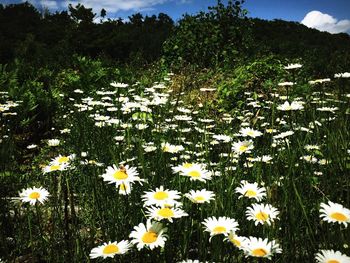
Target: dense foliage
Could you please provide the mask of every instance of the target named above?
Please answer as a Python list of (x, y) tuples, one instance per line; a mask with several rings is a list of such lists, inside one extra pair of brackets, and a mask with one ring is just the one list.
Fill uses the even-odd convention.
[(309, 28), (296, 22), (290, 22), (279, 20), (268, 21), (259, 19), (252, 19), (252, 34), (254, 39), (252, 48), (256, 57), (268, 54), (273, 54), (277, 56), (281, 59), (285, 58), (291, 60), (300, 59), (306, 62), (305, 76), (322, 77), (326, 75), (348, 70), (350, 67), (350, 35), (345, 33), (335, 34), (331, 34), (327, 32), (321, 32), (315, 29)]
[(79, 4), (75, 6), (69, 6), (69, 13), (65, 11), (53, 13), (46, 12), (41, 13), (27, 2), (22, 4), (0, 6), (0, 35), (2, 39), (0, 46), (0, 63), (10, 63), (16, 58), (34, 65), (67, 66), (71, 60), (70, 57), (74, 54), (95, 57), (102, 57), (106, 59), (124, 62), (132, 60), (143, 64), (159, 58), (162, 44), (169, 35), (173, 27), (173, 21), (168, 15), (161, 13), (157, 16), (144, 17), (138, 13), (129, 17), (129, 21), (125, 22), (121, 19), (113, 20), (101, 18), (100, 23), (93, 23), (96, 16), (91, 9)]
[(239, 58), (244, 58), (247, 54), (249, 48), (251, 44), (249, 41), (251, 36), (249, 24), (249, 20), (244, 19), (247, 11), (241, 8), (244, 1), (228, 1), (227, 7), (219, 0), (218, 5), (214, 7), (210, 8), (208, 12), (201, 12), (196, 15), (185, 15), (178, 23), (175, 34), (167, 40), (164, 48), (165, 56), (169, 64), (176, 65), (191, 64), (195, 64), (201, 67), (210, 67), (233, 66)]

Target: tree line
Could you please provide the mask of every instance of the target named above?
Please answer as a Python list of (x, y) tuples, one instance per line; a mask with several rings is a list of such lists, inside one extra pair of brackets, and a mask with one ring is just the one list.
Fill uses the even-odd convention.
[(103, 8), (100, 13), (100, 22), (96, 23), (97, 16), (91, 9), (79, 4), (75, 6), (69, 5), (67, 11), (51, 13), (47, 10), (40, 12), (32, 5), (27, 2), (19, 4), (0, 5), (0, 64), (10, 64), (15, 61), (37, 67), (47, 66), (60, 68), (69, 66), (74, 55), (98, 58), (108, 63), (127, 63), (139, 66), (144, 66), (160, 59), (168, 66), (182, 67), (186, 65), (193, 65), (203, 68), (232, 68), (239, 64), (268, 56), (273, 56), (279, 59), (291, 61), (301, 60), (309, 63), (313, 75), (323, 75), (331, 73), (335, 70), (339, 72), (350, 68), (350, 37), (347, 33), (333, 34), (308, 28), (300, 23), (280, 20), (267, 21), (260, 19), (247, 17), (247, 12), (244, 8), (244, 0), (238, 1), (229, 1), (226, 5), (219, 0), (216, 6), (209, 7), (207, 11), (191, 15), (185, 14), (176, 24), (169, 15), (162, 13), (157, 15), (147, 16), (137, 13), (130, 16), (126, 22), (122, 18), (114, 19), (105, 19), (107, 14)]
[[(30, 3), (26, 2), (20, 4), (0, 5), (0, 63), (10, 63), (16, 58), (39, 65), (59, 63), (65, 65), (74, 54), (96, 58), (99, 57), (116, 61), (124, 62), (136, 59), (146, 63), (159, 58), (163, 43), (174, 27), (174, 21), (167, 15), (163, 13), (144, 17), (141, 13), (132, 14), (126, 22), (121, 19), (104, 19), (99, 23), (93, 23), (96, 17), (91, 8), (87, 8), (80, 4), (75, 6), (69, 5), (67, 11), (51, 13), (47, 11), (40, 12)], [(102, 8), (101, 13), (102, 18), (106, 16), (106, 11)]]

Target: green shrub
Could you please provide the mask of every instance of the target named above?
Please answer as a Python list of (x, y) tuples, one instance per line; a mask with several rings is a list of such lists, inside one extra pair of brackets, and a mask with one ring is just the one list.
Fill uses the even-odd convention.
[(175, 33), (164, 43), (164, 58), (168, 64), (176, 68), (181, 68), (183, 65), (192, 64), (202, 67), (218, 67), (225, 66), (227, 67), (235, 65), (246, 53), (244, 52), (250, 39), (250, 29), (245, 22), (246, 10), (242, 9), (242, 5), (245, 1), (228, 1), (226, 6), (219, 1), (215, 7), (210, 7), (208, 12), (201, 12), (196, 15), (185, 15), (180, 21)]
[(218, 85), (219, 101), (222, 107), (229, 109), (239, 105), (242, 101), (243, 93), (247, 91), (254, 92), (261, 92), (265, 93), (270, 92), (273, 87), (277, 86), (278, 82), (285, 72), (282, 65), (281, 61), (271, 56), (268, 56), (250, 63), (246, 63), (234, 69), (233, 72)]

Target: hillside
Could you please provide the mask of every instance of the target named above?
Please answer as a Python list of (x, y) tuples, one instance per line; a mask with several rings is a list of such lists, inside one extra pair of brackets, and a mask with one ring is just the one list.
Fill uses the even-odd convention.
[(293, 59), (299, 58), (306, 61), (314, 67), (314, 71), (318, 73), (320, 76), (329, 74), (331, 69), (338, 72), (345, 69), (349, 69), (350, 65), (350, 35), (345, 33), (337, 34), (331, 34), (327, 32), (321, 32), (315, 29), (309, 28), (297, 22), (289, 22), (281, 20), (268, 21), (259, 19), (252, 19), (252, 35), (256, 44), (254, 48), (256, 54), (266, 54), (270, 53), (282, 57)]

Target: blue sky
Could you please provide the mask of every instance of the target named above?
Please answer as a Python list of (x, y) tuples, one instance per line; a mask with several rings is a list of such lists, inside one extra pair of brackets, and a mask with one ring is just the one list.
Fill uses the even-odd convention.
[(253, 17), (260, 17), (266, 19), (270, 19), (279, 18), (290, 21), (296, 21), (300, 22), (305, 16), (309, 12), (315, 10), (320, 11), (331, 15), (339, 19), (350, 19), (350, 0), (247, 0), (245, 6)]
[[(257, 17), (265, 19), (283, 19), (283, 20), (303, 22), (305, 25), (334, 33), (340, 32), (350, 32), (350, 0), (246, 0), (244, 6), (248, 11), (250, 17)], [(30, 0), (36, 7), (44, 6), (48, 7), (51, 11), (65, 9), (69, 3), (77, 4), (79, 2), (88, 7), (92, 7), (98, 15), (103, 6), (107, 11), (107, 16), (111, 18), (118, 18), (116, 17), (126, 18), (130, 15), (136, 12), (140, 12), (145, 15), (157, 14), (161, 12), (169, 14), (174, 20), (178, 20), (185, 13), (193, 14), (198, 12), (207, 10), (208, 6), (215, 5), (216, 0), (83, 0), (79, 1), (73, 0)], [(0, 0), (0, 3), (6, 4), (22, 2), (21, 0)], [(305, 16), (310, 13), (309, 17), (305, 21)], [(317, 12), (309, 13), (316, 10)]]

